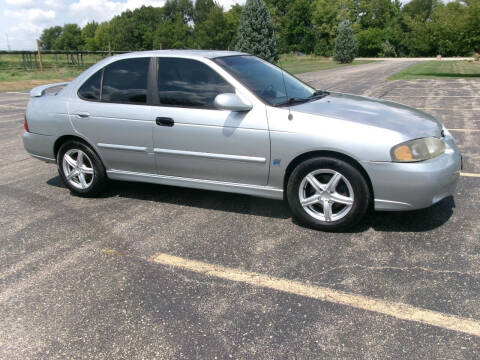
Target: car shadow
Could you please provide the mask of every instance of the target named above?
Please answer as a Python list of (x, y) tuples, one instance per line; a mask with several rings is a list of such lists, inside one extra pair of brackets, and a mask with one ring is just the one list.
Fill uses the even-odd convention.
[(455, 207), (455, 202), (453, 197), (447, 197), (436, 204), (428, 208), (419, 210), (391, 212), (392, 211), (369, 211), (363, 221), (351, 229), (350, 232), (361, 232), (372, 228), (378, 231), (393, 232), (424, 232), (433, 230), (443, 225), (450, 219), (453, 214), (453, 210)]
[[(238, 194), (214, 191), (187, 188), (136, 182), (115, 181), (110, 180), (106, 191), (97, 197), (105, 198), (114, 197), (119, 197), (128, 198), (158, 202), (227, 212), (283, 219), (287, 219), (291, 217), (291, 213), (286, 202)], [(57, 176), (47, 181), (48, 185), (64, 188), (66, 187), (60, 177)]]
[[(120, 197), (165, 203), (235, 213), (282, 219), (292, 218), (291, 212), (286, 201), (280, 201), (239, 194), (228, 193), (179, 187), (136, 182), (113, 181), (111, 180), (105, 192), (99, 198)], [(455, 203), (453, 197), (448, 197), (429, 208), (403, 212), (381, 212), (369, 211), (362, 221), (344, 233), (363, 233), (371, 228), (378, 231), (393, 232), (424, 232), (438, 228), (448, 221), (453, 214)], [(60, 177), (56, 176), (47, 181), (48, 185), (67, 189)], [(296, 225), (305, 227), (294, 219), (292, 220)]]

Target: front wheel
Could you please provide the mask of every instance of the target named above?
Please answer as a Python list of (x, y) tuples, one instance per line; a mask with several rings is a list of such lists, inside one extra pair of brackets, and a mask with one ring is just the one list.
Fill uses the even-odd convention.
[(58, 152), (57, 161), (57, 165), (60, 176), (67, 187), (75, 194), (82, 196), (92, 196), (96, 195), (102, 191), (106, 184), (107, 180), (105, 168), (96, 153), (88, 146), (82, 142), (78, 141), (68, 141), (61, 146)]
[(335, 158), (325, 157), (319, 157), (305, 161), (295, 168), (289, 179), (287, 187), (287, 196), (290, 207), (295, 217), (300, 221), (310, 227), (321, 230), (332, 231), (342, 230), (352, 226), (361, 220), (368, 209), (370, 198), (370, 193), (368, 185), (363, 175), (355, 167), (344, 161)]

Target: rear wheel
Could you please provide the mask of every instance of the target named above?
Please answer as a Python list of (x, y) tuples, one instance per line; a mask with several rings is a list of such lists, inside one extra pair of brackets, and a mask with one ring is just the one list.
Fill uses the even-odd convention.
[(352, 165), (342, 160), (328, 157), (318, 157), (306, 161), (297, 166), (289, 178), (287, 189), (287, 196), (290, 207), (295, 217), (300, 221), (310, 227), (321, 230), (334, 231), (342, 230), (354, 225), (362, 219), (368, 209), (370, 196), (369, 188), (363, 175)]
[(79, 141), (68, 141), (61, 146), (58, 152), (57, 159), (57, 165), (60, 176), (67, 187), (74, 193), (83, 196), (94, 196), (101, 192), (106, 184), (107, 180), (105, 168), (96, 153), (87, 145)]

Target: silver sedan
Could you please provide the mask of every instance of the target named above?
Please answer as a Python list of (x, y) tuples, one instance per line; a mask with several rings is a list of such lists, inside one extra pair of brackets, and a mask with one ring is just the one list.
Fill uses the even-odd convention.
[(87, 70), (70, 83), (41, 86), (32, 90), (25, 118), (24, 146), (31, 155), (44, 161), (56, 163), (61, 177), (69, 189), (77, 195), (92, 196), (102, 191), (110, 179), (145, 182), (231, 192), (287, 200), (294, 216), (308, 226), (323, 230), (341, 230), (358, 223), (370, 207), (379, 210), (410, 210), (428, 207), (453, 193), (459, 177), (461, 156), (450, 133), (430, 115), (396, 103), (314, 89), (274, 65), (244, 53), (217, 51), (170, 51), (166, 50), (125, 54), (104, 59)]

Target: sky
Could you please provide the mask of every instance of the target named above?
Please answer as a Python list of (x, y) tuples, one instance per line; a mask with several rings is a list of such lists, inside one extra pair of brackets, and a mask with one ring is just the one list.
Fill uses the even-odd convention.
[[(87, 22), (94, 20), (100, 22), (110, 19), (128, 9), (132, 10), (143, 5), (162, 6), (166, 0), (0, 0), (0, 50), (30, 50), (35, 49), (36, 39), (40, 37), (42, 30), (47, 27), (69, 23), (76, 23), (83, 27)], [(246, 0), (215, 0), (227, 10), (235, 3), (243, 4)]]

